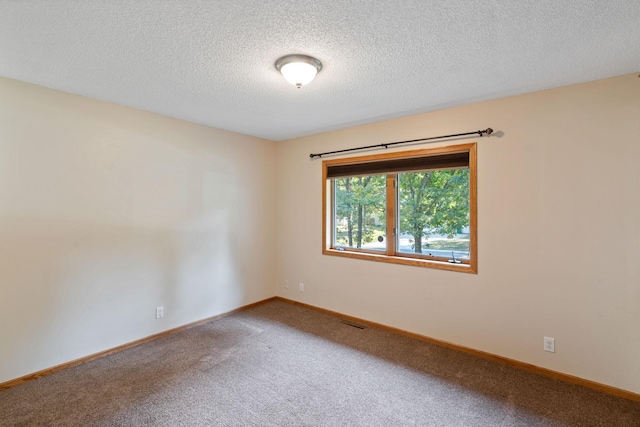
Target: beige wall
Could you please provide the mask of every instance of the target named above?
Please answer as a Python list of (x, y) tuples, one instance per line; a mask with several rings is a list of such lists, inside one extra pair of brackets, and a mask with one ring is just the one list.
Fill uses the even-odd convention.
[[(275, 236), (275, 143), (189, 123), (10, 80), (0, 78), (0, 382), (123, 344), (174, 327), (211, 316), (275, 295), (275, 254), (272, 247)], [(165, 317), (156, 321), (154, 307), (164, 305)]]
[[(640, 157), (640, 81), (635, 74), (622, 77), (534, 93), (337, 131), (278, 143), (278, 295), (333, 310), (640, 393), (640, 211), (640, 181), (637, 164)], [(475, 275), (321, 255), (321, 160), (310, 160), (308, 153), (489, 128), (495, 129), (495, 136), (463, 140), (478, 141), (479, 274)], [(556, 338), (556, 354), (543, 352), (543, 335)], [(299, 281), (305, 283), (305, 293), (297, 291)]]

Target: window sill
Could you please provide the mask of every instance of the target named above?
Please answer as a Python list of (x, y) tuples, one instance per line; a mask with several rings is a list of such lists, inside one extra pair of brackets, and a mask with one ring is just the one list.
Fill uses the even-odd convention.
[(366, 252), (361, 252), (324, 248), (322, 254), (327, 255), (356, 259), (390, 263), (445, 270), (477, 274), (477, 269), (475, 265), (471, 264), (457, 264), (446, 262), (411, 257), (393, 256), (382, 254), (378, 254)]

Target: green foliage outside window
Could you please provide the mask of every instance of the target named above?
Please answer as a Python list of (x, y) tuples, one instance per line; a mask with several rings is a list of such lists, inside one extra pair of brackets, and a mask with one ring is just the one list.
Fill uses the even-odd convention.
[[(399, 201), (398, 218), (399, 234), (412, 236), (412, 245), (411, 252), (422, 254), (429, 235), (434, 234), (444, 235), (451, 240), (469, 226), (469, 168), (401, 173), (396, 175), (398, 182), (398, 197)], [(365, 245), (386, 240), (386, 174), (338, 178), (334, 179), (335, 211), (335, 245), (341, 246), (361, 248)], [(460, 239), (440, 246), (444, 249), (451, 249), (468, 251), (469, 240)], [(372, 249), (385, 249), (383, 244)]]
[[(428, 238), (430, 234), (439, 234), (451, 239), (469, 225), (469, 169), (455, 169), (453, 170), (437, 170), (420, 172), (402, 173), (398, 175), (399, 183), (399, 217), (400, 233), (413, 236), (415, 253), (423, 253), (423, 239)], [(464, 250), (468, 250), (468, 239)]]
[(336, 230), (336, 245), (360, 248), (365, 244), (376, 241), (379, 236), (384, 236), (386, 216), (385, 211), (386, 197), (385, 193), (386, 175), (371, 175), (334, 179), (336, 202), (335, 206)]

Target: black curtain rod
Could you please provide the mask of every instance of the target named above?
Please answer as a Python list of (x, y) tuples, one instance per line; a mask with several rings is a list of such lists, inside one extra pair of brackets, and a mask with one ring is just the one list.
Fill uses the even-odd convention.
[(319, 158), (326, 155), (348, 152), (357, 151), (381, 147), (387, 148), (390, 146), (409, 143), (420, 142), (448, 138), (478, 134), (481, 138), (485, 134), (489, 135), (493, 133), (493, 128), (488, 128), (485, 130), (481, 130), (470, 132), (455, 134), (409, 140), (384, 143), (373, 145), (326, 152), (315, 154), (310, 154), (311, 159), (318, 157)]

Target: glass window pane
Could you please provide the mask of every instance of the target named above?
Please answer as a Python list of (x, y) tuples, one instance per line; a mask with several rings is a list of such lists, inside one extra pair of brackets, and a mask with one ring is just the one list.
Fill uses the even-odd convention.
[(380, 251), (386, 251), (386, 175), (369, 175), (333, 179), (334, 191), (333, 228), (333, 247), (356, 248)]
[(404, 173), (398, 174), (398, 200), (399, 204), (398, 225), (399, 230), (397, 246), (397, 252), (427, 255), (446, 258), (451, 262), (462, 259), (469, 260), (469, 225), (470, 221), (469, 202), (469, 168), (462, 169), (449, 169)]

